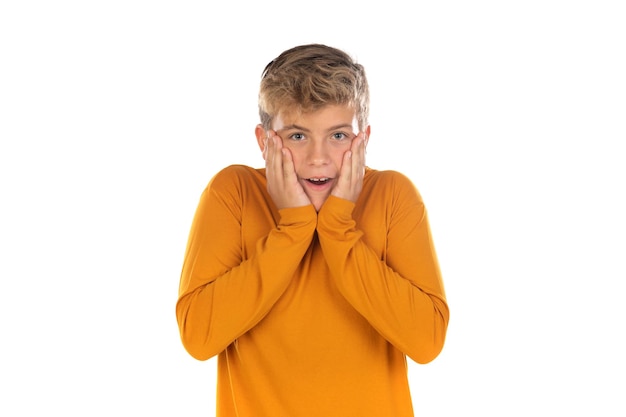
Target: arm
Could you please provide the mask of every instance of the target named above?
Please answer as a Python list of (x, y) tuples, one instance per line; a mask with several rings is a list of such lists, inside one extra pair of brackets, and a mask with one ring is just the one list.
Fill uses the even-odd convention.
[(246, 204), (257, 205), (251, 210), (266, 211), (271, 223), (271, 210), (262, 206), (263, 196), (247, 201), (254, 190), (247, 189), (245, 193), (240, 189), (241, 179), (218, 174), (211, 182), (201, 197), (191, 228), (180, 281), (179, 296), (176, 306), (176, 314), (182, 342), (188, 352), (198, 360), (205, 360), (219, 353), (237, 338), (252, 328), (265, 316), (287, 287), (293, 274), (312, 239), (316, 221), (316, 213), (312, 206), (284, 209), (279, 211), (280, 219), (276, 227), (271, 228), (266, 236), (261, 236), (254, 250), (244, 257), (243, 240), (247, 231), (242, 228), (242, 213)]
[(358, 229), (352, 214), (355, 205), (350, 201), (333, 197), (329, 198), (318, 214), (318, 232), (323, 252), (339, 290), (355, 309), (360, 312), (383, 337), (418, 363), (426, 363), (434, 359), (443, 348), (449, 317), (449, 313), (442, 281), (425, 209), (417, 190), (406, 180), (396, 184), (378, 184), (377, 187), (393, 187), (393, 203), (385, 206), (392, 214), (368, 211), (369, 216), (388, 216), (387, 229), (380, 231), (385, 242), (385, 254), (377, 253), (363, 240), (363, 232)]

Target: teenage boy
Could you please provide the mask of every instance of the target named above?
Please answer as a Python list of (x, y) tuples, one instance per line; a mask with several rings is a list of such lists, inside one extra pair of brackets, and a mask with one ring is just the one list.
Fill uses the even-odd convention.
[(266, 167), (228, 166), (216, 174), (203, 192), (191, 228), (181, 276), (176, 313), (183, 347), (195, 358), (203, 361), (218, 354), (217, 417), (328, 417), (337, 416), (408, 417), (414, 415), (408, 381), (406, 356), (419, 363), (431, 362), (443, 348), (450, 314), (423, 200), (410, 179), (395, 171), (378, 171), (365, 165), (365, 152), (371, 130), (368, 123), (369, 91), (364, 68), (341, 50), (316, 43), (290, 48), (271, 62), (263, 71), (259, 95), (260, 124), (254, 130)]

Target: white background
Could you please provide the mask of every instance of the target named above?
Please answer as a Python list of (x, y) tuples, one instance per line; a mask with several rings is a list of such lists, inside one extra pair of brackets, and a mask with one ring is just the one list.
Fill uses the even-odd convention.
[(412, 177), (426, 201), (452, 311), (445, 351), (430, 365), (409, 364), (416, 416), (541, 416), (564, 415), (625, 416), (624, 352), (625, 205), (626, 15), (616, 1), (538, 1), (316, 2), (87, 1), (14, 1), (0, 5), (0, 332), (1, 416), (131, 416), (140, 415), (213, 416), (215, 361), (196, 362), (182, 349), (173, 312), (187, 236), (198, 197), (212, 174), (229, 163), (263, 164), (253, 134), (257, 120), (256, 95), (263, 66), (285, 49), (302, 43), (319, 42), (342, 48), (367, 67), (372, 93), (371, 137), (367, 164), (378, 169), (397, 169)]

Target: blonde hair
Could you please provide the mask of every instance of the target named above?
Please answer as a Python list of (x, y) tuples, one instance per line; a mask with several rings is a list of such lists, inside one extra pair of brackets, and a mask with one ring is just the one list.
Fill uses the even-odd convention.
[(320, 44), (309, 44), (295, 47), (285, 51), (267, 65), (262, 74), (258, 102), (261, 123), (266, 130), (270, 129), (273, 118), (282, 111), (308, 112), (317, 110), (327, 105), (347, 105), (354, 108), (359, 127), (362, 131), (367, 126), (369, 114), (369, 89), (364, 67), (356, 62), (346, 53), (338, 49)]

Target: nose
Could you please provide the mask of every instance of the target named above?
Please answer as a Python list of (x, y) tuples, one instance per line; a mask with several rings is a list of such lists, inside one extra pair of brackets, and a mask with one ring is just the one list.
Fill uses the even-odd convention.
[(325, 165), (330, 161), (328, 145), (327, 141), (312, 141), (310, 144), (307, 155), (307, 163), (311, 165)]

